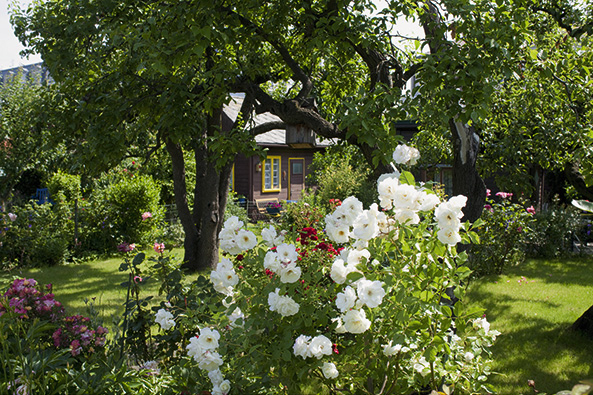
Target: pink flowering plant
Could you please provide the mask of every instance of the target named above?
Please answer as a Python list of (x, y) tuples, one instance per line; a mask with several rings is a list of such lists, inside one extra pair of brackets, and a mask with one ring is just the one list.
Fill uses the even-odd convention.
[(522, 199), (514, 201), (512, 193), (498, 192), (492, 197), (488, 190), (486, 202), (480, 221), (477, 225), (477, 232), (481, 242), (472, 246), (469, 263), (474, 272), (474, 276), (480, 276), (488, 274), (501, 274), (507, 266), (522, 263), (525, 258), (527, 242), (533, 230), (535, 209)]
[[(470, 274), (464, 253), (457, 253), (455, 245), (477, 239), (472, 227), (461, 221), (466, 198), (458, 195), (446, 201), (431, 191), (417, 185), (411, 173), (405, 171), (385, 175), (378, 179), (379, 203), (365, 209), (356, 197), (350, 197), (325, 218), (325, 227), (310, 226), (283, 233), (271, 225), (263, 229), (259, 240), (236, 216), (227, 219), (220, 234), (220, 243), (225, 255), (210, 275), (210, 285), (198, 279), (193, 290), (202, 293), (198, 306), (165, 305), (154, 315), (163, 333), (184, 333), (178, 347), (187, 353), (177, 362), (185, 367), (193, 366), (203, 385), (194, 389), (218, 394), (239, 393), (302, 393), (307, 387), (326, 388), (328, 393), (385, 394), (406, 394), (435, 391), (466, 393), (490, 391), (486, 379), (490, 372), (490, 346), (498, 334), (482, 316), (482, 312), (468, 312), (463, 309), (463, 284)], [(394, 159), (399, 164), (411, 165), (417, 158), (416, 150), (400, 149)]]

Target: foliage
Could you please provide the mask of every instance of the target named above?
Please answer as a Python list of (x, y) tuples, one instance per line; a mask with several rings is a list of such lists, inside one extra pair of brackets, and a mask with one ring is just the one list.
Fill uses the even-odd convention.
[(45, 184), (46, 185), (53, 200), (61, 193), (66, 202), (72, 203), (75, 200), (81, 198), (81, 177), (78, 175), (74, 175), (66, 173), (60, 170), (50, 175)]
[[(229, 253), (209, 276), (211, 284), (201, 277), (193, 285), (191, 291), (169, 299), (157, 312), (156, 319), (162, 328), (163, 348), (175, 341), (177, 350), (183, 350), (173, 362), (190, 368), (198, 380), (189, 391), (220, 391), (230, 385), (234, 393), (301, 393), (308, 384), (320, 391), (323, 386), (331, 392), (342, 391), (353, 393), (412, 393), (416, 391), (453, 389), (460, 392), (484, 391), (488, 388), (485, 381), (490, 371), (488, 348), (497, 334), (481, 316), (481, 311), (464, 311), (460, 301), (453, 306), (446, 289), (455, 289), (455, 296), (462, 298), (461, 282), (466, 280), (471, 272), (464, 265), (466, 255), (456, 253), (455, 247), (441, 243), (441, 214), (433, 221), (431, 208), (422, 205), (424, 221), (409, 223), (397, 222), (399, 208), (388, 208), (379, 231), (371, 221), (368, 225), (379, 237), (369, 235), (363, 239), (336, 242), (327, 228), (352, 210), (358, 222), (351, 231), (361, 235), (367, 229), (363, 224), (368, 215), (379, 214), (376, 206), (368, 210), (354, 209), (360, 203), (352, 196), (343, 202), (336, 213), (325, 217), (327, 234), (315, 225), (279, 233), (271, 226), (263, 230), (260, 243), (236, 217), (227, 220), (221, 234), (221, 244)], [(404, 172), (399, 181), (413, 189), (414, 180), (410, 172)], [(441, 211), (464, 200), (458, 197), (440, 207)], [(465, 241), (475, 237), (466, 223), (467, 234), (462, 236)], [(220, 293), (212, 295), (212, 285)], [(353, 300), (345, 301), (351, 291)]]
[(556, 257), (563, 254), (569, 253), (573, 247), (574, 236), (580, 233), (581, 220), (579, 211), (571, 207), (564, 207), (555, 202), (547, 210), (537, 213), (534, 217), (533, 231), (528, 240), (528, 254), (539, 257)]
[(233, 191), (229, 191), (228, 195), (227, 202), (224, 214), (224, 218), (225, 220), (233, 216), (235, 216), (246, 223), (250, 221), (247, 213), (246, 207), (241, 205), (239, 200), (244, 197), (240, 195)]
[(158, 229), (164, 214), (164, 210), (159, 204), (160, 187), (149, 176), (137, 175), (125, 168), (123, 172), (107, 174), (98, 181), (89, 198), (83, 202), (81, 209), (81, 222), (84, 226), (81, 238), (84, 248), (99, 251), (115, 251), (116, 246), (124, 242), (137, 244), (146, 247), (152, 245), (159, 235)]
[(6, 200), (12, 195), (13, 189), (25, 171), (31, 169), (46, 169), (57, 155), (57, 151), (47, 146), (50, 132), (45, 122), (47, 117), (47, 107), (49, 88), (33, 78), (24, 78), (20, 73), (18, 75), (0, 84), (0, 200)]
[(310, 226), (319, 227), (319, 228), (323, 227), (324, 222), (324, 218), (327, 212), (326, 208), (316, 204), (317, 199), (314, 194), (305, 192), (299, 201), (288, 203), (286, 204), (282, 213), (281, 221), (280, 225), (282, 229), (289, 231), (295, 231)]
[(507, 267), (522, 263), (525, 259), (526, 245), (527, 240), (531, 237), (535, 211), (532, 206), (526, 209), (524, 202), (514, 203), (511, 199), (513, 194), (502, 192), (494, 199), (488, 199), (479, 224), (475, 223), (480, 240), (479, 244), (472, 245), (470, 251), (469, 265), (472, 269), (475, 276), (481, 276), (489, 274), (502, 274)]
[(330, 199), (338, 199), (343, 200), (350, 196), (355, 196), (361, 200), (364, 204), (369, 205), (376, 200), (376, 196), (374, 182), (370, 180), (371, 170), (366, 163), (362, 162), (360, 154), (355, 146), (331, 146), (325, 153), (315, 153), (308, 177), (308, 183), (315, 185), (315, 196), (317, 201), (317, 205), (330, 210)]
[(44, 265), (55, 265), (64, 261), (68, 256), (68, 247), (73, 241), (73, 226), (70, 209), (66, 204), (37, 204), (34, 200), (23, 205), (11, 207), (13, 212), (0, 214), (0, 222), (2, 226), (0, 230), (0, 260), (3, 269), (13, 266)]

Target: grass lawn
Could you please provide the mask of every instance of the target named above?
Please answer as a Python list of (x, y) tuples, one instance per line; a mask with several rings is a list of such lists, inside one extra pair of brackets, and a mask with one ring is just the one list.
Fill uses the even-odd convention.
[(593, 378), (593, 340), (566, 330), (570, 325), (593, 304), (593, 256), (579, 258), (566, 258), (550, 260), (530, 260), (521, 265), (509, 269), (506, 275), (485, 277), (470, 284), (468, 295), (471, 304), (485, 308), (492, 329), (498, 330), (502, 333), (492, 349), (495, 362), (494, 370), (500, 374), (491, 378), (492, 383), (500, 394), (534, 394), (533, 390), (527, 386), (527, 380), (534, 380), (539, 392), (555, 393), (570, 388), (581, 380)]
[[(105, 324), (110, 324), (112, 316), (122, 315), (124, 309), (123, 304), (126, 298), (127, 288), (119, 284), (128, 280), (128, 272), (119, 272), (119, 266), (124, 261), (124, 257), (113, 257), (113, 258), (93, 260), (79, 263), (40, 268), (33, 268), (25, 270), (16, 270), (8, 274), (0, 273), (0, 281), (4, 282), (11, 280), (13, 276), (33, 278), (42, 284), (52, 283), (56, 300), (60, 301), (65, 307), (68, 314), (77, 314), (88, 315), (84, 300), (95, 298), (94, 304)], [(143, 288), (146, 297), (151, 294), (158, 295), (159, 284), (149, 280)], [(182, 248), (165, 252), (169, 256), (184, 257)], [(151, 250), (145, 252), (148, 257), (157, 255)], [(144, 265), (153, 263), (145, 261)]]

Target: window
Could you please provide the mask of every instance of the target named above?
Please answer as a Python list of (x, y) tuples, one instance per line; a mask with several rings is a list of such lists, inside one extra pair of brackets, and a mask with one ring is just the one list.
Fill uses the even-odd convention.
[(278, 156), (272, 156), (263, 161), (262, 184), (262, 192), (269, 192), (280, 191), (280, 164), (281, 158)]

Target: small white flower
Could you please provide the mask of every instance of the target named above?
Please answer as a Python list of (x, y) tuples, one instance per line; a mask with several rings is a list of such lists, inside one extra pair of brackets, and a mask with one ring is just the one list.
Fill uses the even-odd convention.
[(350, 230), (349, 225), (340, 224), (338, 225), (333, 225), (328, 223), (326, 226), (326, 232), (329, 238), (333, 241), (337, 243), (348, 243), (350, 236)]
[(344, 326), (347, 332), (354, 333), (363, 333), (370, 328), (371, 324), (370, 320), (366, 319), (366, 314), (364, 310), (349, 310), (343, 317)]
[(312, 339), (308, 346), (310, 354), (320, 360), (324, 355), (332, 355), (332, 343), (328, 338), (323, 335), (319, 335)]
[(469, 351), (464, 354), (464, 358), (466, 362), (470, 362), (474, 359), (475, 355), (471, 352), (470, 353)]
[(359, 239), (367, 241), (372, 239), (377, 236), (379, 231), (377, 219), (377, 216), (369, 210), (365, 210), (363, 213), (358, 216), (354, 222), (352, 231), (353, 237)]
[(416, 202), (418, 192), (414, 186), (406, 184), (399, 184), (395, 190), (395, 195), (393, 198), (393, 205), (395, 209), (406, 209), (417, 210), (418, 208)]
[(389, 341), (389, 343), (384, 345), (382, 345), (384, 355), (388, 356), (392, 356), (398, 353), (402, 350), (402, 346), (403, 345), (399, 344), (392, 345), (392, 341)]
[(379, 281), (371, 281), (363, 278), (358, 281), (357, 287), (357, 291), (360, 301), (369, 307), (372, 308), (378, 307), (382, 302), (382, 300), (386, 293), (383, 287), (383, 283)]
[(13, 222), (17, 219), (17, 215), (13, 213), (8, 213), (8, 216), (11, 222)]
[(424, 377), (430, 373), (430, 366), (428, 362), (426, 360), (424, 356), (423, 356), (414, 362), (413, 366), (414, 370), (419, 373)]
[(334, 363), (332, 363), (324, 362), (323, 366), (322, 367), (322, 372), (325, 378), (329, 379), (333, 379), (338, 377), (339, 373)]
[(268, 301), (269, 307), (271, 311), (275, 311), (284, 316), (290, 316), (296, 314), (299, 310), (300, 305), (291, 298), (289, 296), (279, 295), (279, 288), (276, 288), (275, 292), (269, 293), (268, 297)]
[(198, 342), (202, 350), (215, 350), (218, 346), (218, 340), (220, 339), (220, 335), (218, 331), (214, 329), (206, 328), (200, 329), (200, 334), (198, 338)]
[(355, 306), (357, 296), (356, 295), (356, 291), (352, 287), (348, 286), (343, 291), (337, 294), (336, 301), (336, 305), (341, 312), (345, 312)]
[(486, 335), (487, 334), (488, 334), (490, 327), (490, 323), (485, 319), (487, 318), (481, 318), (474, 320), (473, 324), (476, 329), (482, 329)]
[(276, 246), (284, 240), (284, 235), (280, 234), (279, 236), (276, 230), (273, 226), (274, 225), (271, 225), (267, 228), (263, 228), (261, 232), (261, 235), (263, 240), (267, 245), (271, 247)]
[(244, 319), (245, 317), (241, 310), (238, 308), (236, 308), (231, 315), (228, 316), (228, 318), (230, 322), (230, 326), (233, 328), (237, 326), (235, 322), (239, 319)]
[(311, 340), (311, 336), (301, 335), (295, 340), (295, 342), (293, 346), (293, 352), (295, 356), (299, 356), (305, 359), (312, 356), (312, 355), (309, 350), (309, 344)]
[(168, 330), (176, 325), (173, 314), (169, 312), (164, 309), (159, 309), (155, 315), (155, 322), (159, 324), (163, 330)]
[(224, 222), (223, 228), (226, 229), (230, 230), (237, 231), (245, 224), (237, 218), (239, 217), (233, 216), (232, 216)]

